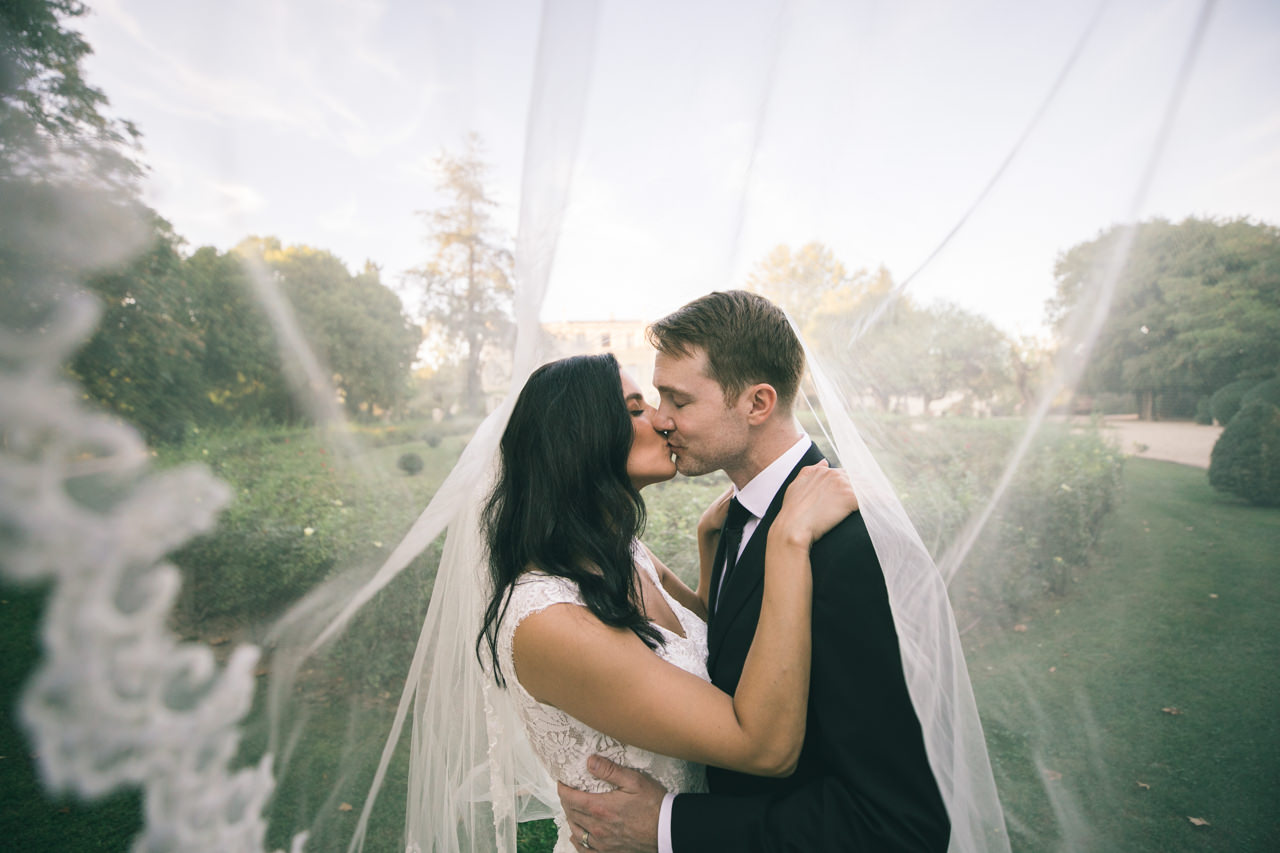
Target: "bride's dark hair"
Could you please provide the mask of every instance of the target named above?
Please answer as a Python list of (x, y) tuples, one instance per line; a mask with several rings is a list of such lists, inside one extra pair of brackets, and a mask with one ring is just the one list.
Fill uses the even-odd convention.
[(482, 514), (492, 591), (475, 649), (483, 665), (488, 657), (498, 684), (506, 686), (497, 655), (497, 634), (517, 578), (534, 569), (575, 582), (589, 610), (606, 625), (632, 629), (651, 649), (662, 643), (662, 637), (641, 612), (639, 587), (633, 564), (632, 545), (646, 523), (644, 503), (625, 470), (635, 431), (623, 397), (618, 363), (612, 354), (570, 357), (547, 364), (534, 371), (520, 393), (500, 443), (500, 473)]

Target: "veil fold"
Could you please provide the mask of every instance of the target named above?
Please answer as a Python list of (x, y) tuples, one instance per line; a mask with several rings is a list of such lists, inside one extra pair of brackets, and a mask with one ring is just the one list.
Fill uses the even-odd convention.
[[(516, 310), (518, 329), (510, 390), (502, 405), (484, 420), (452, 474), (403, 543), (405, 564), (447, 526), (448, 532), (430, 605), (390, 735), (350, 849), (361, 850), (370, 812), (412, 705), (409, 783), (405, 847), (409, 853), (514, 852), (518, 822), (551, 817), (559, 808), (554, 783), (536, 759), (507, 694), (486, 677), (473, 650), (488, 587), (478, 514), (493, 478), (499, 438), (523, 382), (541, 360), (538, 320), (568, 199), (584, 113), (598, 7), (592, 0), (553, 0), (544, 5), (526, 141), (516, 257)], [(836, 387), (829, 381), (817, 355), (806, 347), (809, 366), (841, 465), (850, 470), (866, 522), (884, 570), (910, 694), (921, 723), (929, 759), (952, 820), (952, 851), (1007, 851), (1008, 840), (964, 659), (943, 579), (885, 476), (862, 441)]]
[[(411, 742), (405, 848), (413, 853), (515, 851), (517, 822), (553, 817), (558, 805), (554, 783), (537, 761), (506, 691), (497, 688), (483, 672), (474, 649), (488, 588), (484, 547), (479, 530), (480, 510), (493, 479), (499, 441), (520, 388), (541, 359), (539, 318), (568, 198), (586, 103), (585, 81), (590, 75), (598, 10), (595, 0), (548, 0), (543, 7), (528, 120), (515, 259), (517, 332), (510, 389), (502, 404), (483, 421), (444, 485), (370, 586), (379, 588), (448, 527), (432, 597), (388, 739), (349, 850), (361, 850), (373, 805), (412, 704)], [(403, 547), (403, 565), (391, 566)], [(361, 591), (367, 599), (377, 588)]]
[[(559, 808), (554, 784), (534, 755), (506, 691), (496, 687), (483, 671), (473, 650), (488, 587), (484, 549), (479, 530), (480, 510), (491, 482), (499, 432), (509, 413), (505, 405), (487, 419), (459, 463), (471, 480), (450, 527), (431, 604), (384, 761), (398, 737), (409, 699), (414, 700), (406, 849), (413, 852), (514, 851), (517, 822), (551, 817)], [(883, 472), (873, 458), (818, 357), (809, 350), (809, 369), (839, 462), (850, 472), (866, 524), (883, 569), (900, 647), (905, 678), (923, 732), (927, 754), (952, 824), (950, 850), (960, 853), (1009, 850), (1009, 842), (960, 641), (943, 579)], [(369, 809), (368, 803), (359, 829), (362, 836)]]
[(945, 582), (896, 493), (860, 435), (836, 386), (832, 383), (820, 358), (806, 345), (808, 369), (817, 392), (818, 406), (841, 466), (849, 472), (863, 518), (883, 571), (898, 639), (905, 679), (924, 737), (927, 755), (951, 822), (950, 851), (1008, 851), (1009, 841), (970, 679)]

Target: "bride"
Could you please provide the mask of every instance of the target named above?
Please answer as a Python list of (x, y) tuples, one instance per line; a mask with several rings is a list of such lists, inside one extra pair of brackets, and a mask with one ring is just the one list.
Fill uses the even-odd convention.
[[(589, 792), (610, 788), (587, 771), (587, 758), (596, 753), (648, 774), (672, 792), (705, 791), (704, 764), (756, 775), (785, 776), (794, 770), (805, 732), (810, 656), (810, 545), (858, 507), (847, 477), (823, 465), (807, 467), (789, 490), (767, 540), (764, 601), (754, 641), (735, 695), (727, 695), (708, 682), (706, 611), (711, 564), (731, 492), (717, 499), (699, 521), (700, 584), (691, 591), (638, 540), (645, 518), (640, 488), (670, 479), (677, 472), (664, 436), (653, 426), (654, 411), (611, 355), (571, 357), (539, 367), (522, 390), (501, 440), (499, 476), (483, 512), (491, 588), (476, 653), (497, 684), (506, 688), (538, 761), (559, 782)], [(557, 852), (575, 850), (571, 829), (559, 814)]]

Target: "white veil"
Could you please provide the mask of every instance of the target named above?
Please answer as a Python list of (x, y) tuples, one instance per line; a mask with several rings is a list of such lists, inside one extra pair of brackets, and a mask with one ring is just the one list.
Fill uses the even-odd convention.
[[(923, 732), (928, 759), (951, 821), (950, 851), (1008, 851), (1009, 841), (978, 712), (945, 581), (916, 530), (891, 484), (863, 441), (837, 389), (812, 349), (806, 349), (808, 369), (840, 463), (850, 474), (862, 514), (882, 568), (895, 623), (906, 683)], [(857, 650), (850, 650), (852, 662)]]
[[(407, 851), (515, 851), (517, 822), (551, 817), (558, 808), (554, 783), (535, 758), (508, 696), (483, 673), (475, 651), (488, 587), (485, 552), (479, 528), (479, 512), (491, 482), (500, 438), (520, 387), (539, 361), (538, 319), (560, 231), (582, 119), (586, 91), (574, 83), (589, 76), (591, 51), (556, 51), (549, 45), (592, 42), (596, 10), (593, 2), (558, 0), (544, 4), (526, 146), (516, 258), (516, 309), (518, 328), (511, 387), (503, 404), (485, 419), (448, 479), (396, 552), (331, 628), (336, 629), (449, 525), (431, 601), (389, 737), (350, 849), (361, 849), (372, 808), (412, 706), (411, 752), (406, 819)], [(580, 97), (562, 97), (563, 91), (578, 92)]]
[[(151, 833), (165, 837), (170, 823), (211, 839), (203, 848), (188, 839), (182, 849), (261, 849), (274, 777), (283, 778), (303, 765), (292, 756), (299, 719), (296, 678), (312, 654), (325, 649), (358, 612), (447, 530), (446, 540), (431, 602), (377, 771), (364, 801), (352, 800), (360, 820), (352, 838), (350, 823), (340, 823), (338, 779), (328, 801), (300, 805), (298, 814), (283, 814), (276, 835), (311, 826), (308, 841), (301, 832), (295, 848), (339, 849), (333, 838), (360, 850), (376, 799), (400, 798), (407, 786), (406, 844), (412, 851), (514, 850), (517, 822), (549, 815), (555, 809), (554, 789), (532, 755), (502, 690), (490, 689), (473, 652), (486, 582), (476, 516), (512, 401), (530, 372), (547, 355), (541, 349), (539, 322), (554, 267), (588, 270), (606, 291), (611, 269), (575, 240), (573, 249), (557, 254), (557, 242), (581, 223), (566, 214), (571, 188), (579, 216), (588, 217), (606, 202), (631, 212), (626, 191), (602, 188), (598, 176), (645, 177), (647, 147), (666, 144), (681, 156), (662, 159), (688, 169), (658, 181), (667, 194), (661, 209), (635, 210), (635, 221), (681, 215), (683, 239), (715, 247), (665, 271), (681, 283), (686, 296), (741, 285), (752, 243), (745, 236), (771, 235), (770, 240), (822, 239), (836, 244), (838, 237), (858, 231), (861, 238), (836, 246), (856, 266), (874, 266), (890, 254), (875, 242), (885, 234), (869, 227), (873, 219), (902, 222), (901, 228), (936, 237), (945, 234), (942, 247), (968, 221), (970, 229), (1001, 228), (957, 205), (906, 209), (864, 164), (875, 163), (883, 145), (916, 150), (909, 177), (939, 184), (956, 170), (940, 158), (936, 141), (948, 132), (949, 114), (927, 117), (952, 97), (945, 74), (915, 81), (934, 88), (933, 98), (885, 105), (876, 91), (877, 74), (909, 78), (915, 60), (893, 63), (886, 59), (924, 56), (950, 34), (917, 25), (944, 18), (940, 5), (911, 5), (892, 15), (874, 4), (832, 4), (806, 19), (815, 4), (798, 1), (734, 5), (710, 11), (673, 3), (648, 23), (633, 45), (595, 39), (610, 26), (623, 31), (640, 15), (629, 4), (598, 4), (592, 0), (544, 0), (519, 171), (519, 221), (516, 248), (516, 320), (519, 329), (506, 400), (479, 428), (454, 469), (398, 546), (366, 583), (347, 575), (314, 589), (267, 637), (251, 625), (244, 639), (269, 648), (270, 686), (263, 689), (276, 724), (265, 756), (232, 778), (221, 772), (239, 754), (241, 731), (235, 727), (254, 697), (255, 649), (243, 647), (221, 671), (211, 654), (187, 646), (179, 665), (158, 668), (145, 660), (138, 671), (166, 677), (185, 666), (212, 682), (223, 672), (226, 686), (206, 702), (201, 693), (183, 719), (193, 720), (187, 727), (172, 726), (155, 749), (157, 728), (144, 716), (130, 714), (130, 727), (103, 713), (95, 701), (78, 704), (77, 729), (60, 729), (48, 707), (30, 711), (46, 773), (63, 756), (76, 762), (92, 762), (92, 744), (107, 741), (98, 732), (114, 726), (153, 751), (151, 765), (132, 761), (112, 773), (71, 763), (59, 784), (96, 793), (121, 784), (144, 784), (158, 794), (147, 807)], [(952, 850), (1006, 850), (1009, 842), (944, 580), (858, 430), (849, 401), (831, 378), (836, 366), (809, 348), (810, 371), (817, 396), (813, 407), (824, 422), (836, 455), (853, 476), (867, 524), (883, 563), (903, 659), (904, 675), (925, 735), (927, 752), (952, 820)], [(174, 494), (188, 501), (187, 511), (178, 528), (189, 533), (213, 524), (213, 510), (226, 497), (218, 483), (174, 476), (163, 491), (148, 492), (150, 502), (136, 501), (127, 514), (97, 516), (64, 508), (66, 497), (55, 482), (59, 471), (76, 476), (98, 463), (86, 463), (79, 453), (82, 444), (120, 451), (108, 455), (131, 477), (147, 451), (126, 429), (94, 427), (73, 440), (49, 443), (66, 459), (29, 459), (14, 435), (56, 436), (46, 423), (81, 428), (58, 412), (81, 404), (64, 386), (56, 365), (86, 330), (89, 309), (69, 301), (68, 316), (76, 316), (57, 354), (40, 342), (41, 334), (4, 338), (5, 368), (20, 373), (0, 406), (5, 421), (5, 478), (14, 471), (58, 499), (38, 502), (14, 485), (28, 480), (5, 479), (4, 515), (50, 533), (27, 544), (49, 547), (41, 565), (57, 566), (86, 585), (77, 603), (97, 607), (115, 599), (104, 581), (101, 554), (90, 554), (90, 536), (68, 535), (69, 530), (88, 530), (126, 555), (130, 547), (143, 551), (147, 560), (160, 560), (159, 546), (172, 544), (153, 529), (158, 520), (183, 515)], [(1100, 161), (1083, 165), (1099, 186), (1081, 188), (1079, 195), (1102, 200), (1080, 217), (1089, 230), (1119, 218), (1139, 217), (1157, 157), (1142, 132), (1116, 122), (1115, 139), (1109, 132), (1093, 139), (1083, 122), (1078, 136), (1066, 131), (1080, 111), (1138, 114), (1135, 103), (1160, 102), (1149, 93), (1175, 84), (1156, 141), (1170, 134), (1171, 113), (1186, 74), (1146, 59), (1135, 33), (1145, 33), (1147, 19), (1126, 2), (1100, 4), (1103, 37), (1080, 66), (1126, 96), (1112, 102), (1070, 102), (1080, 94), (1037, 65), (1050, 98), (1078, 111), (1064, 110), (1045, 119), (1040, 175), (1052, 173), (1063, 161), (1076, 170), (1079, 155), (1092, 154)], [(1056, 184), (1026, 179), (1023, 194), (990, 192), (996, 180), (1026, 163), (1012, 163), (1042, 113), (1017, 100), (992, 102), (992, 114), (1001, 113), (1017, 125), (959, 141), (991, 152), (994, 160), (971, 168), (974, 191), (1008, 153), (979, 197), (987, 212), (1002, 201), (1023, 218), (1047, 197), (1053, 197)], [(149, 589), (156, 605), (119, 615), (83, 620), (78, 611), (50, 606), (58, 611), (57, 626), (77, 632), (132, 623), (152, 645), (119, 642), (131, 651), (141, 649), (164, 661), (175, 641), (162, 629), (178, 576), (166, 567)], [(647, 52), (641, 59), (707, 72), (703, 80), (660, 80), (649, 88), (617, 73), (626, 62), (616, 60), (610, 78), (597, 68), (630, 48)], [(661, 255), (675, 230), (631, 234), (625, 216), (609, 221), (618, 238), (607, 263), (624, 264), (643, 253)], [(1073, 386), (1079, 370), (1064, 363), (1086, 358), (1090, 336), (1108, 309), (1113, 274), (1086, 301), (1096, 308), (1093, 331), (1058, 366), (1054, 389)], [(669, 48), (677, 60), (699, 55), (709, 34), (724, 32), (736, 50), (716, 68), (673, 62), (663, 51)], [(1027, 34), (1072, 29), (1075, 19), (1057, 12), (1034, 26), (1014, 13), (1017, 3), (999, 7), (1000, 22)], [(80, 676), (112, 670), (62, 643), (67, 674), (41, 684), (94, 684)], [(221, 95), (274, 116), (271, 103), (255, 101), (257, 86), (237, 90), (199, 84), (210, 82), (173, 74), (206, 95)], [(431, 48), (446, 47), (455, 32), (444, 24), (462, 15), (448, 4), (431, 4), (431, 31), (414, 32), (415, 37), (438, 40)], [(1159, 39), (1179, 32), (1179, 15), (1202, 17), (1213, 1), (1166, 4)], [(947, 274), (959, 289), (986, 285), (965, 279), (970, 270), (981, 269), (991, 258), (965, 258), (957, 245)], [(198, 763), (216, 781), (183, 775), (183, 786), (170, 783), (166, 772), (186, 766), (169, 754), (200, 756)], [(5, 572), (17, 578), (26, 573), (24, 543), (5, 542)], [(457, 81), (467, 77), (468, 62), (457, 62), (440, 96), (465, 101), (469, 92)], [(76, 219), (69, 216), (58, 228), (34, 229), (78, 244), (88, 242)], [(227, 801), (228, 822), (238, 835), (209, 832), (207, 813)], [(412, 754), (408, 778), (402, 785), (393, 760), (397, 744), (408, 740)], [(586, 121), (593, 98), (623, 103), (594, 125)], [(806, 161), (779, 167), (788, 147), (778, 142), (804, 139)], [(686, 134), (698, 110), (714, 111), (721, 103), (732, 102), (717, 120)], [(124, 4), (102, 3), (103, 20), (132, 24)], [(87, 650), (112, 651), (88, 633), (75, 633)], [(831, 116), (871, 116), (853, 132)], [(658, 133), (638, 134), (627, 122), (661, 122)], [(671, 86), (700, 87), (697, 96), (681, 102)], [(56, 389), (59, 410), (27, 374)], [(794, 221), (782, 228), (765, 213), (772, 206)], [(503, 112), (511, 102), (482, 103), (476, 113)], [(424, 109), (409, 120), (429, 124), (441, 115)], [(994, 95), (983, 86), (994, 77), (955, 82)], [(1129, 173), (1142, 173), (1134, 199), (1128, 196)], [(1078, 226), (1059, 235), (1062, 245), (1085, 234)], [(371, 61), (381, 79), (395, 79), (394, 69)], [(37, 221), (15, 206), (4, 220)], [(797, 82), (815, 91), (811, 100), (794, 97)], [(1095, 26), (1088, 23), (1063, 76)], [(850, 216), (823, 219), (847, 201)], [(1019, 240), (1024, 232), (1004, 226), (1007, 243)], [(1137, 171), (1117, 151), (1136, 151)], [(992, 43), (1007, 40), (1002, 28), (992, 25)], [(477, 115), (446, 115), (474, 127)], [(803, 26), (804, 37), (787, 46), (788, 34)], [(503, 40), (485, 51), (520, 50)], [(1150, 71), (1150, 79), (1138, 76), (1125, 59)], [(823, 193), (839, 199), (826, 208), (808, 202), (826, 200)], [(772, 203), (805, 187), (804, 196), (786, 199), (791, 204)], [(321, 122), (303, 121), (317, 135), (326, 131)], [(447, 50), (439, 50), (443, 66), (458, 58)], [(191, 732), (209, 734), (207, 751)], [(964, 534), (981, 531), (985, 513)], [(217, 755), (218, 767), (206, 767), (206, 755)], [(893, 246), (899, 259), (915, 250)], [(147, 52), (155, 48), (135, 26)], [(1008, 74), (1009, 67), (982, 70), (991, 74)], [(236, 150), (231, 137), (222, 138), (228, 152)], [(67, 749), (47, 748), (63, 737)], [(76, 551), (77, 561), (65, 560), (64, 551)], [(116, 574), (138, 587), (133, 574)], [(1013, 152), (999, 145), (1018, 139)], [(250, 19), (246, 28), (269, 30)], [(28, 372), (23, 358), (40, 365)], [(892, 464), (872, 441), (882, 462)], [(1052, 393), (1043, 394), (1043, 415)], [(356, 133), (352, 145), (368, 143)]]
[[(488, 488), (500, 436), (519, 388), (538, 361), (536, 328), (568, 193), (585, 92), (565, 83), (588, 76), (591, 50), (553, 51), (545, 46), (592, 39), (596, 8), (589, 2), (564, 0), (545, 4), (531, 107), (517, 248), (517, 314), (519, 328), (511, 388), (504, 403), (485, 420), (446, 483), (379, 574), (334, 623), (335, 628), (448, 525), (449, 529), (429, 610), (383, 756), (351, 847), (360, 849), (373, 805), (412, 702), (412, 731), (405, 847), (414, 853), (466, 851), (514, 851), (516, 822), (549, 817), (558, 810), (554, 784), (536, 761), (507, 695), (484, 676), (474, 651), (486, 594), (484, 551), (478, 527), (479, 509)], [(829, 420), (838, 458), (852, 473), (867, 524), (885, 572), (909, 689), (921, 722), (930, 761), (952, 821), (952, 851), (1007, 850), (1008, 840), (963, 655), (943, 580), (895, 493), (859, 435), (839, 394), (811, 348), (807, 355), (821, 410)], [(582, 91), (582, 98), (551, 97), (552, 91)]]
[[(487, 586), (478, 512), (488, 487), (497, 434), (508, 413), (505, 408), (491, 415), (459, 467), (469, 481), (448, 535), (429, 612), (384, 761), (388, 760), (410, 697), (414, 699), (408, 808), (406, 819), (407, 849), (415, 852), (515, 851), (515, 822), (550, 817), (558, 808), (554, 785), (535, 758), (506, 693), (485, 677), (474, 653)], [(1007, 851), (1009, 843), (965, 662), (943, 579), (888, 481), (866, 447), (823, 368), (810, 351), (810, 372), (841, 463), (850, 471), (866, 522), (885, 574), (909, 691), (921, 722), (927, 754), (952, 821), (952, 851)]]

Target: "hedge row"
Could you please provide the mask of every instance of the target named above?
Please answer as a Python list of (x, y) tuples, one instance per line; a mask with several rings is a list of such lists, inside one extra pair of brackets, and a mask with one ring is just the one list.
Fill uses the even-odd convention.
[(1256, 399), (1245, 405), (1226, 427), (1212, 450), (1209, 472), (1210, 484), (1215, 488), (1235, 495), (1259, 506), (1280, 506), (1280, 409), (1263, 399)]
[[(1001, 619), (1013, 619), (1028, 604), (1047, 595), (1060, 594), (1090, 565), (1099, 533), (1118, 499), (1122, 472), (1122, 455), (1094, 429), (1075, 430), (1049, 423), (1036, 440), (958, 571), (951, 593), (958, 610), (977, 615), (989, 613)], [(939, 561), (957, 541), (965, 525), (986, 507), (1023, 427), (1020, 421), (915, 421), (888, 419), (874, 426), (884, 448), (877, 455), (927, 546)], [(702, 508), (728, 484), (721, 476), (655, 486), (645, 492), (650, 521), (645, 540), (665, 562), (689, 581), (696, 579), (695, 525)]]
[[(313, 433), (271, 431), (207, 435), (167, 454), (166, 463), (202, 459), (235, 487), (238, 496), (214, 532), (191, 543), (172, 556), (186, 577), (179, 618), (181, 629), (196, 635), (265, 623), (337, 570), (379, 565), (428, 501), (461, 451), (463, 436), (450, 436), (437, 448), (420, 439), (395, 443), (376, 435), (352, 456), (337, 454)], [(1055, 427), (1044, 430), (964, 563), (953, 590), (958, 609), (1013, 618), (1030, 600), (1065, 590), (1073, 577), (1089, 563), (1099, 528), (1115, 502), (1120, 476), (1120, 456), (1093, 431), (1076, 434)], [(1019, 433), (1019, 422), (966, 421), (931, 422), (922, 434), (910, 421), (889, 419), (879, 426), (888, 449), (879, 454), (925, 541), (939, 558), (988, 500)], [(342, 676), (375, 692), (401, 684), (428, 604), (438, 556), (438, 542), (364, 609), (327, 658)], [(649, 520), (645, 540), (660, 557), (692, 583), (696, 578), (695, 524), (704, 507), (729, 484), (722, 475), (668, 482), (645, 491)], [(422, 456), (424, 474), (408, 478), (396, 472), (396, 460), (407, 450)]]

